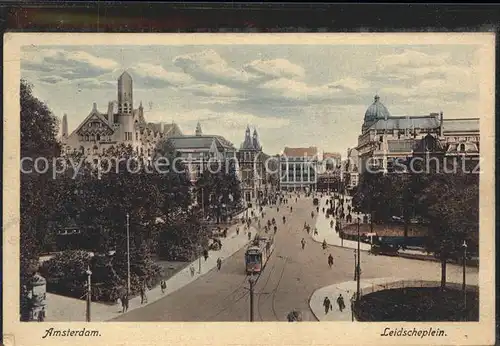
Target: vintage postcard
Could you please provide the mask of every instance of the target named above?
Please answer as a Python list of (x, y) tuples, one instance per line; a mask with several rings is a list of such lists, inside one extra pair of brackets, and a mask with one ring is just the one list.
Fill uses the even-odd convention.
[(4, 325), (5, 345), (150, 345), (154, 344), (225, 345), (394, 344), (481, 345), (494, 344), (494, 33), (279, 34), (62, 34), (12, 33), (5, 35), (4, 80)]

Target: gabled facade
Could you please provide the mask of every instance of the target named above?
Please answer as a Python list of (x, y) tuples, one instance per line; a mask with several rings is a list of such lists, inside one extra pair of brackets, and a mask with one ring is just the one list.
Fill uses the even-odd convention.
[(106, 154), (108, 150), (121, 144), (130, 145), (137, 154), (151, 159), (154, 154), (155, 147), (160, 140), (173, 136), (181, 136), (182, 132), (176, 124), (156, 123), (148, 123), (145, 118), (142, 101), (137, 109), (134, 109), (133, 96), (133, 84), (132, 77), (126, 71), (118, 78), (117, 89), (117, 101), (109, 101), (106, 112), (100, 112), (95, 102), (89, 114), (83, 121), (72, 133), (68, 134), (68, 120), (65, 114), (62, 123), (62, 141), (64, 154), (69, 154), (73, 152), (83, 153), (87, 159), (91, 161)]
[(209, 162), (219, 161), (235, 164), (236, 173), (239, 177), (239, 168), (237, 160), (237, 151), (233, 144), (220, 135), (204, 135), (200, 124), (198, 123), (195, 131), (195, 135), (175, 136), (171, 137), (166, 140), (168, 146), (174, 150), (175, 154), (179, 158), (186, 168), (190, 181), (194, 184), (206, 169)]
[(243, 143), (242, 143), (238, 152), (238, 160), (240, 169), (242, 186), (243, 199), (248, 203), (261, 203), (268, 191), (267, 182), (267, 173), (265, 169), (265, 160), (267, 156), (263, 154), (257, 130), (255, 128), (252, 135), (249, 125), (247, 126)]

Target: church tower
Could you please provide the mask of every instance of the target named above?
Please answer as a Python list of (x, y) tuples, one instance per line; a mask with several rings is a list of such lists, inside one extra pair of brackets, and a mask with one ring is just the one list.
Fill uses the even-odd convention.
[(65, 139), (68, 137), (68, 127), (67, 118), (67, 114), (65, 114), (63, 115), (62, 124), (62, 138)]
[(129, 73), (125, 71), (121, 75), (118, 80), (118, 112), (119, 122), (121, 126), (121, 139), (125, 141), (132, 141), (133, 125), (133, 84), (132, 79)]

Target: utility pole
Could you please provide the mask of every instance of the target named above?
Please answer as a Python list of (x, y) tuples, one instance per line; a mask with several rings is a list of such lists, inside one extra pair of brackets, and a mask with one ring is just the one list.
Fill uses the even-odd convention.
[(354, 281), (358, 280), (357, 279), (357, 251), (355, 248), (354, 253)]
[(131, 284), (130, 271), (130, 239), (129, 220), (129, 215), (127, 212), (126, 217), (126, 223), (127, 243), (127, 299), (130, 299)]
[(360, 221), (358, 217), (357, 222), (357, 248), (357, 262), (358, 260), (357, 267), (357, 283), (356, 300), (359, 301), (360, 297), (360, 277), (361, 273), (360, 262), (361, 253), (360, 252)]
[(199, 254), (198, 259), (199, 269), (198, 273), (201, 274), (201, 263), (202, 263), (201, 259), (202, 255), (201, 246), (199, 246)]
[(87, 276), (87, 293), (86, 312), (86, 321), (89, 322), (91, 321), (91, 276), (92, 272), (91, 271), (89, 266), (86, 272)]
[(254, 320), (254, 286), (255, 282), (252, 276), (249, 278), (250, 290), (250, 322), (253, 322)]
[(201, 191), (201, 196), (202, 212), (203, 220), (205, 220), (204, 202), (204, 189), (202, 186)]
[(463, 252), (463, 281), (462, 288), (463, 292), (464, 308), (464, 319), (466, 322), (467, 318), (467, 300), (466, 281), (466, 260), (467, 248), (467, 244), (465, 240), (464, 241), (462, 245), (464, 251)]

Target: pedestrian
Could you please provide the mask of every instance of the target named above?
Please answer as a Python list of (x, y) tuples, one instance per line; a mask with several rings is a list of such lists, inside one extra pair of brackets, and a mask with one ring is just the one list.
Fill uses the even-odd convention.
[(217, 260), (217, 267), (219, 271), (220, 271), (222, 263), (222, 261), (219, 257)]
[(314, 230), (314, 235), (318, 235), (318, 231), (316, 227)]
[(239, 235), (239, 229), (240, 231), (239, 227), (236, 227), (236, 234)]
[(323, 305), (325, 309), (325, 314), (329, 313), (327, 312), (331, 310), (332, 310), (332, 305), (328, 297), (325, 297), (323, 303)]
[(43, 306), (42, 309), (38, 314), (37, 318), (38, 322), (44, 322), (45, 318), (45, 310)]
[(337, 301), (339, 308), (339, 310), (342, 312), (345, 307), (344, 299), (342, 295), (343, 294), (339, 294), (339, 298), (338, 296)]
[(120, 298), (121, 303), (122, 307), (122, 313), (126, 312), (127, 308), (126, 310), (127, 302), (126, 304), (127, 295), (125, 292)]
[(323, 249), (326, 249), (327, 248), (327, 244), (326, 239), (325, 239), (322, 244)]
[(277, 212), (279, 212), (279, 207), (277, 207)]
[(277, 232), (277, 226), (274, 226), (274, 234), (278, 233)]
[(146, 290), (147, 290), (146, 285), (144, 282), (141, 286), (140, 290), (141, 300), (141, 304), (147, 303), (147, 299)]
[(190, 272), (192, 277), (193, 277), (195, 273), (195, 269), (193, 265), (191, 265), (190, 268)]
[(330, 268), (332, 267), (333, 263), (333, 257), (331, 253), (328, 258), (328, 264)]
[(250, 242), (251, 238), (251, 232), (248, 232), (248, 239)]
[(306, 244), (306, 242), (304, 238), (302, 238), (301, 243), (302, 249), (304, 249)]
[(166, 287), (166, 282), (163, 280), (161, 280), (160, 285), (162, 294), (164, 294)]
[(205, 248), (205, 250), (203, 250), (203, 255), (206, 262), (209, 256), (208, 252)]

